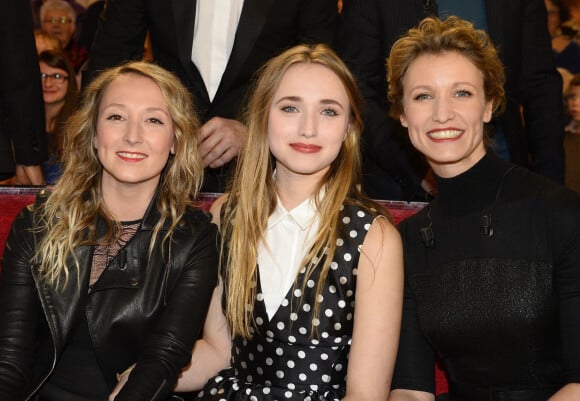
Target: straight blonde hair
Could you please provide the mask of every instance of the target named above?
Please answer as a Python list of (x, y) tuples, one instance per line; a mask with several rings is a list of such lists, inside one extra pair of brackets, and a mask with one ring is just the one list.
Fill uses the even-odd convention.
[[(224, 238), (222, 245), (222, 255), (227, 255), (221, 263), (225, 266), (226, 292), (226, 315), (234, 335), (249, 338), (254, 325), (253, 308), (256, 299), (257, 273), (257, 251), (259, 242), (263, 240), (268, 218), (275, 208), (277, 200), (273, 177), (275, 162), (269, 148), (268, 137), (268, 117), (273, 98), (284, 75), (291, 66), (298, 64), (314, 64), (323, 66), (335, 74), (343, 84), (350, 103), (350, 128), (336, 158), (320, 184), (325, 187), (325, 197), (314, 199), (320, 218), (320, 227), (315, 237), (314, 244), (301, 264), (306, 268), (306, 278), (310, 277), (316, 269), (320, 269), (320, 274), (316, 287), (316, 297), (320, 294), (324, 285), (336, 247), (339, 228), (339, 213), (343, 204), (358, 204), (372, 211), (380, 208), (366, 197), (361, 190), (360, 136), (363, 126), (361, 114), (362, 97), (349, 70), (342, 61), (328, 46), (320, 45), (298, 45), (271, 59), (259, 72), (258, 78), (249, 101), (245, 119), (248, 127), (248, 137), (246, 146), (240, 155), (227, 200), (223, 208), (222, 231)], [(318, 315), (318, 305), (313, 312)], [(323, 260), (321, 267), (318, 262)]]

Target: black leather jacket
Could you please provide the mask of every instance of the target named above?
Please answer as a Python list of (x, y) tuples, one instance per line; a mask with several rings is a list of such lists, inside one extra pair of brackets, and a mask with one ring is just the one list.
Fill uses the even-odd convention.
[(98, 362), (111, 389), (116, 384), (116, 374), (137, 362), (128, 382), (117, 397), (116, 401), (163, 400), (167, 398), (180, 372), (189, 363), (194, 342), (201, 332), (212, 292), (217, 282), (217, 227), (210, 223), (209, 215), (191, 207), (174, 232), (172, 245), (156, 246), (149, 259), (148, 254), (153, 228), (158, 218), (157, 208), (150, 206), (143, 220), (142, 226), (119, 254), (110, 264), (90, 290), (88, 284), (93, 250), (91, 246), (80, 247), (75, 252), (81, 267), (79, 281), (74, 270), (64, 287), (58, 290), (39, 279), (38, 274), (31, 261), (41, 234), (33, 234), (29, 228), (34, 227), (34, 212), (26, 209), (16, 218), (6, 243), (0, 292), (0, 401), (30, 400), (54, 370), (55, 364), (82, 313), (86, 313), (91, 338)]

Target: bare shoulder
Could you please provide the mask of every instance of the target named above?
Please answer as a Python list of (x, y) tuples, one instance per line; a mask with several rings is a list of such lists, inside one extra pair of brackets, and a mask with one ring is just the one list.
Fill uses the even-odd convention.
[(363, 247), (368, 249), (369, 248), (389, 246), (390, 247), (397, 246), (401, 246), (401, 238), (398, 229), (384, 216), (380, 215), (375, 217), (364, 240)]

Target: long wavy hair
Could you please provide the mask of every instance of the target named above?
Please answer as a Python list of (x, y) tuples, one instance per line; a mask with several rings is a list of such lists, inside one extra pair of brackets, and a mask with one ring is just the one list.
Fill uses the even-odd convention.
[(482, 30), (475, 29), (472, 23), (451, 15), (446, 20), (430, 17), (423, 19), (416, 28), (410, 29), (407, 34), (397, 40), (391, 49), (387, 62), (388, 97), (391, 104), (391, 115), (398, 119), (403, 111), (404, 79), (411, 63), (423, 54), (438, 54), (451, 51), (457, 52), (464, 56), (480, 70), (483, 75), (483, 81), (486, 100), (492, 100), (494, 115), (501, 113), (505, 106), (505, 93), (504, 89), (505, 75), (503, 67), (495, 48), (486, 32)]
[(320, 45), (298, 45), (273, 58), (262, 67), (249, 100), (245, 119), (248, 129), (247, 144), (240, 155), (227, 200), (223, 208), (222, 231), (224, 238), (221, 255), (228, 255), (222, 262), (225, 266), (226, 290), (226, 315), (234, 335), (249, 337), (254, 321), (251, 305), (255, 303), (257, 279), (257, 251), (259, 242), (263, 240), (268, 218), (276, 207), (277, 198), (273, 178), (275, 161), (269, 149), (268, 134), (268, 117), (273, 98), (284, 75), (291, 66), (298, 64), (314, 64), (323, 66), (333, 72), (342, 82), (350, 102), (350, 128), (337, 156), (320, 184), (325, 187), (325, 195), (315, 200), (320, 219), (320, 226), (313, 245), (301, 264), (306, 267), (306, 276), (310, 277), (316, 268), (321, 270), (316, 289), (316, 295), (320, 294), (329, 270), (339, 232), (339, 213), (342, 204), (359, 204), (371, 210), (378, 210), (378, 206), (371, 202), (361, 191), (361, 164), (359, 146), (361, 133), (363, 126), (361, 114), (362, 97), (349, 70), (337, 55), (328, 46)]
[(76, 109), (78, 104), (79, 91), (74, 70), (64, 53), (57, 51), (49, 50), (45, 50), (38, 55), (39, 61), (53, 68), (57, 68), (66, 71), (67, 75), (67, 90), (64, 98), (64, 102), (59, 112), (56, 117), (53, 132), (48, 132), (48, 145), (49, 153), (55, 156), (60, 162), (62, 159), (64, 136), (64, 127), (67, 120), (73, 113)]
[[(122, 75), (135, 74), (149, 78), (157, 84), (167, 104), (173, 123), (175, 132), (174, 146), (175, 156), (170, 156), (160, 178), (155, 205), (160, 217), (154, 228), (149, 253), (153, 249), (164, 226), (169, 227), (162, 239), (163, 243), (169, 240), (175, 228), (184, 214), (187, 207), (197, 195), (203, 179), (203, 165), (198, 149), (199, 122), (194, 113), (191, 94), (173, 74), (154, 64), (139, 61), (125, 64), (102, 72), (84, 91), (78, 111), (73, 114), (65, 126), (64, 157), (64, 167), (62, 175), (45, 202), (37, 212), (39, 230), (46, 231), (36, 253), (41, 276), (49, 283), (57, 287), (63, 275), (66, 283), (72, 271), (78, 272), (80, 267), (74, 251), (80, 246), (109, 242), (121, 233), (121, 222), (115, 221), (103, 200), (101, 185), (103, 169), (94, 147), (99, 106), (109, 85)], [(107, 229), (105, 234), (98, 238), (95, 227), (98, 216), (104, 220)]]

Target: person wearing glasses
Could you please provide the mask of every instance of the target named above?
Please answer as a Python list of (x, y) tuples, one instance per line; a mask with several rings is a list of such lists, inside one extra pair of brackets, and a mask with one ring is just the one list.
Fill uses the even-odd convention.
[(39, 66), (40, 66), (45, 114), (45, 123), (47, 135), (48, 155), (48, 160), (44, 162), (42, 166), (46, 184), (53, 185), (61, 173), (61, 161), (63, 144), (64, 126), (67, 119), (76, 109), (78, 97), (78, 86), (75, 77), (74, 70), (63, 53), (52, 51), (44, 51), (39, 54)]
[(41, 28), (59, 39), (67, 57), (76, 72), (78, 72), (80, 68), (86, 60), (88, 56), (88, 50), (82, 46), (76, 39), (75, 35), (77, 27), (77, 15), (71, 4), (63, 0), (47, 0), (40, 9)]
[[(30, 6), (32, 15), (33, 27), (35, 29), (41, 29), (40, 9), (47, 0), (30, 0)], [(85, 6), (80, 4), (74, 0), (64, 0), (71, 5), (77, 17), (77, 22), (81, 22), (84, 18), (86, 10)]]

